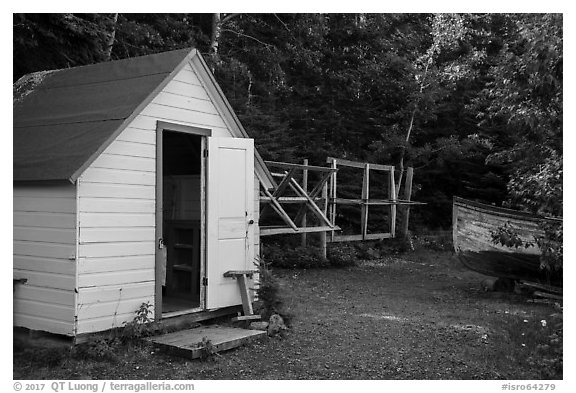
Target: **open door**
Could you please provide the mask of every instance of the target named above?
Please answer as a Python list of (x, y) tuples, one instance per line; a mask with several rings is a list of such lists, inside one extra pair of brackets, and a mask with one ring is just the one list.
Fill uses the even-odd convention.
[(207, 211), (206, 274), (207, 279), (206, 298), (206, 308), (211, 309), (242, 304), (240, 290), (236, 279), (223, 277), (224, 273), (231, 270), (255, 270), (254, 261), (254, 150), (252, 139), (238, 138), (221, 138), (209, 137), (207, 145), (208, 157), (206, 188)]

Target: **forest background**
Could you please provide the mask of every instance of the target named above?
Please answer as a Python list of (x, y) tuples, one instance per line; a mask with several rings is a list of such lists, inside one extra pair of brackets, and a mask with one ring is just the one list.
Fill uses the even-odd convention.
[(558, 14), (267, 14), (13, 14), (13, 81), (30, 72), (71, 67), (195, 46), (204, 55), (232, 106), (265, 160), (300, 162), (306, 157), (311, 164), (325, 165), (328, 156), (415, 168), (413, 199), (427, 203), (426, 207), (413, 209), (411, 227), (437, 229), (450, 227), (453, 195), (557, 217), (563, 216), (563, 16)]

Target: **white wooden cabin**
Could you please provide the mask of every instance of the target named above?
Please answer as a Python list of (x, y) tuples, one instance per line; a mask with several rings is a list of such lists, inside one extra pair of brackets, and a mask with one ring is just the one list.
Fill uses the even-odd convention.
[(225, 308), (242, 304), (239, 287), (235, 279), (222, 276), (228, 270), (253, 270), (259, 247), (258, 210), (259, 183), (271, 188), (271, 176), (197, 50), (188, 49), (147, 56), (24, 76), (14, 86), (14, 165), (13, 220), (14, 326), (72, 336), (118, 328), (131, 321), (142, 302), (153, 304), (155, 319)]

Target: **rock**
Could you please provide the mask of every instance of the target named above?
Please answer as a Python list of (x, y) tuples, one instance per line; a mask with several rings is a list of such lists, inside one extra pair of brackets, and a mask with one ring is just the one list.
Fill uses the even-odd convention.
[(254, 330), (259, 330), (266, 331), (269, 325), (269, 323), (264, 321), (260, 321), (256, 322), (252, 322), (249, 327), (249, 329)]
[(269, 336), (274, 336), (278, 334), (282, 331), (287, 329), (281, 316), (277, 314), (273, 314), (269, 319), (269, 323), (267, 328), (267, 332)]

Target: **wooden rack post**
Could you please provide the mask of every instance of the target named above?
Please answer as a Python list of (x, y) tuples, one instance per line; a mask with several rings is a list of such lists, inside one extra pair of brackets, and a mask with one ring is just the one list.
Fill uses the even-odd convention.
[[(404, 190), (404, 200), (411, 202), (412, 187), (413, 175), (413, 170), (412, 166), (407, 168)], [(409, 226), (410, 204), (404, 206), (404, 210), (402, 220), (401, 234), (404, 238), (408, 237), (409, 230)]]
[[(308, 169), (303, 169), (302, 186), (302, 188), (307, 194), (308, 190)], [(307, 236), (306, 232), (305, 232), (301, 234), (301, 245), (302, 247), (306, 247), (307, 243)], [(301, 223), (301, 227), (305, 228), (307, 225), (307, 218), (306, 211), (303, 212)], [(307, 167), (309, 162), (307, 158), (303, 160), (303, 164), (306, 168)]]

